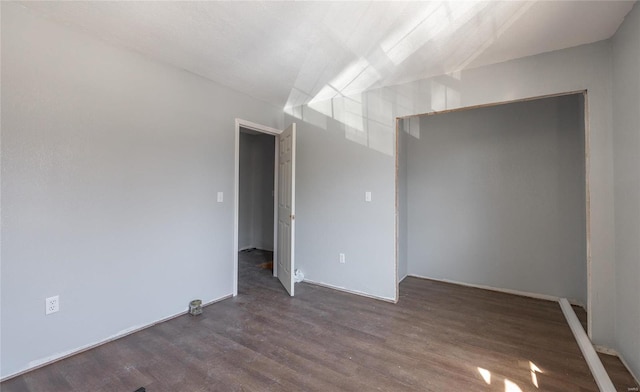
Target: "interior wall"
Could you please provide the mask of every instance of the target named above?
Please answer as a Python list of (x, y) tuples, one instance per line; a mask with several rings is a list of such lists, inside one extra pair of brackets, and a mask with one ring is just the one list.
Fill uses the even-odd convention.
[(265, 250), (273, 251), (274, 229), (274, 191), (275, 137), (270, 135), (261, 134), (256, 136), (257, 139), (255, 161), (258, 167), (259, 176), (255, 176), (254, 189), (258, 189), (254, 194), (254, 204), (259, 206), (259, 213), (254, 213), (256, 221), (254, 236), (257, 240), (257, 248)]
[(408, 258), (408, 240), (409, 236), (408, 229), (409, 218), (408, 213), (408, 158), (407, 156), (409, 136), (412, 130), (419, 127), (419, 119), (415, 117), (399, 120), (399, 129), (397, 135), (397, 152), (396, 156), (397, 164), (397, 178), (396, 182), (397, 190), (396, 200), (397, 208), (397, 255), (398, 281), (402, 281), (409, 273)]
[[(34, 15), (18, 3), (1, 3), (1, 106), (1, 200), (1, 361), (0, 377), (8, 376), (109, 338), (187, 310), (189, 301), (197, 297), (207, 302), (233, 294), (233, 213), (235, 117), (282, 128), (282, 110), (183, 71), (157, 62)], [(60, 312), (45, 316), (44, 308), (45, 297), (60, 295)], [(224, 202), (216, 203), (216, 192), (224, 192)]]
[(245, 250), (253, 247), (253, 224), (252, 220), (253, 214), (253, 199), (252, 195), (253, 181), (253, 137), (241, 131), (240, 133), (239, 158), (239, 190), (238, 201), (239, 205), (238, 212), (238, 251)]
[[(393, 301), (396, 295), (395, 234), (395, 160), (393, 156), (393, 127), (380, 134), (386, 149), (385, 154), (375, 149), (368, 139), (355, 141), (345, 138), (343, 123), (304, 107), (298, 109), (311, 115), (303, 120), (295, 116), (285, 116), (285, 123), (297, 122), (296, 185), (296, 231), (295, 268), (304, 272), (305, 280)], [(386, 122), (395, 123), (390, 112), (384, 115)], [(354, 130), (352, 137), (356, 138), (366, 133)], [(371, 202), (365, 202), (365, 192), (371, 192)], [(339, 253), (345, 253), (345, 263), (340, 263)]]
[[(613, 347), (614, 337), (615, 299), (613, 173), (611, 101), (611, 45), (609, 41), (595, 43), (445, 75), (427, 78), (404, 84), (374, 89), (364, 93), (287, 109), (285, 121), (297, 121), (299, 133), (296, 265), (304, 271), (306, 279), (382, 298), (396, 299), (395, 234), (395, 117), (577, 91), (588, 90), (589, 155), (591, 258), (591, 308), (592, 324), (589, 329), (596, 344)], [(368, 189), (372, 190), (374, 203), (365, 205), (362, 194)], [(347, 264), (339, 264), (338, 253), (346, 249)]]
[(615, 283), (616, 293), (616, 312), (615, 331), (616, 348), (635, 374), (636, 378), (640, 378), (640, 306), (638, 286), (640, 279), (640, 71), (640, 6), (636, 4), (613, 39), (613, 106), (615, 191), (615, 227), (616, 275)]
[(275, 136), (260, 134), (256, 135), (240, 132), (239, 214), (238, 243), (239, 250), (254, 248), (273, 251), (274, 197), (274, 186)]
[(584, 126), (583, 94), (571, 95), (419, 117), (419, 133), (405, 136), (411, 139), (407, 144), (407, 170), (408, 246), (409, 274), (438, 279), (568, 298), (587, 306), (587, 286)]

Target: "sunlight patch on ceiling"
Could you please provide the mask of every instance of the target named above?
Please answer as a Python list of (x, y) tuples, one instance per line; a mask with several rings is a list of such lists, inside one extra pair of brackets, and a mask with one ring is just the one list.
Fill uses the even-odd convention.
[[(296, 90), (304, 90), (311, 98), (307, 102), (313, 103), (341, 96), (348, 96), (370, 90), (373, 87), (384, 85), (405, 70), (410, 74), (421, 73), (420, 68), (430, 70), (429, 64), (438, 63), (442, 66), (434, 69), (430, 74), (442, 74), (458, 71), (478, 57), (515, 22), (525, 14), (534, 2), (454, 2), (440, 1), (421, 4), (412, 17), (399, 20), (379, 42), (367, 56), (356, 56), (323, 85), (314, 86), (315, 92), (296, 86)], [(433, 91), (435, 110), (441, 110), (450, 104), (459, 105), (460, 98), (455, 96), (456, 91), (443, 86), (443, 91)], [(303, 97), (296, 93), (289, 94), (287, 106), (302, 104)], [(418, 66), (417, 60), (426, 55), (430, 56), (424, 59), (423, 67)], [(317, 60), (318, 52), (309, 54)]]
[(487, 3), (475, 2), (451, 2), (441, 1), (439, 2), (429, 2), (424, 10), (412, 20), (400, 28), (381, 43), (381, 47), (394, 64), (398, 65), (405, 61), (408, 57), (417, 51), (427, 42), (434, 39), (441, 34), (450, 34), (459, 28), (488, 5)]
[(338, 96), (348, 96), (380, 87), (393, 86), (449, 73), (456, 70), (486, 65), (611, 38), (634, 3), (630, 1), (534, 1), (530, 2), (514, 1), (480, 1), (376, 2), (372, 1), (302, 2), (236, 1), (204, 2), (151, 1), (147, 2), (53, 2), (23, 1), (20, 5), (53, 21), (95, 37), (110, 45), (120, 46), (159, 62), (187, 71), (280, 107), (291, 107)]

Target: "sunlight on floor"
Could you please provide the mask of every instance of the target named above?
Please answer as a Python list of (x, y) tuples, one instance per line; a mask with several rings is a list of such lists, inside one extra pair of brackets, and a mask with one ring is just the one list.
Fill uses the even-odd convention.
[[(530, 372), (532, 384), (537, 388), (539, 388), (537, 373), (544, 373), (536, 364), (531, 361), (528, 361), (528, 367)], [(522, 392), (522, 389), (514, 382), (506, 378), (504, 380), (505, 388), (505, 392)], [(487, 385), (491, 384), (492, 373), (488, 370), (477, 366), (477, 370)]]
[(491, 372), (485, 369), (479, 367), (477, 368), (482, 377), (487, 384), (491, 384)]
[(505, 378), (505, 382), (504, 380), (505, 386), (505, 392), (523, 392), (522, 390), (518, 385), (511, 381)]
[(541, 373), (543, 373), (534, 363), (530, 361), (529, 363), (530, 365), (531, 375), (532, 383), (536, 386), (534, 387), (539, 388), (536, 372)]

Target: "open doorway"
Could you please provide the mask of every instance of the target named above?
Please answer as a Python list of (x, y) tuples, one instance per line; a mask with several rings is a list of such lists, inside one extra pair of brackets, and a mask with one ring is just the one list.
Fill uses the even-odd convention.
[(275, 167), (275, 142), (276, 136), (241, 127), (240, 129), (238, 211), (238, 279), (239, 291), (243, 291), (244, 285), (248, 285), (257, 280), (263, 275), (273, 275), (274, 227)]
[[(233, 247), (233, 296), (238, 294), (239, 251), (244, 251), (261, 248), (263, 260), (257, 260), (266, 271), (272, 266), (272, 275), (276, 276), (289, 295), (294, 296), (295, 200), (296, 127), (295, 122), (282, 131), (243, 120), (236, 119), (235, 132), (234, 234)], [(241, 165), (245, 169), (241, 179)], [(272, 230), (264, 227), (272, 223)], [(267, 207), (270, 198), (272, 207)], [(271, 232), (272, 240), (268, 240)], [(273, 154), (267, 152), (270, 148)], [(269, 219), (271, 213), (273, 218)]]
[[(408, 275), (552, 300), (563, 298), (590, 310), (589, 195), (588, 171), (589, 163), (589, 135), (586, 90), (569, 93), (405, 117), (398, 122), (397, 145), (397, 222), (396, 231), (398, 282)], [(592, 315), (582, 313), (590, 326)]]

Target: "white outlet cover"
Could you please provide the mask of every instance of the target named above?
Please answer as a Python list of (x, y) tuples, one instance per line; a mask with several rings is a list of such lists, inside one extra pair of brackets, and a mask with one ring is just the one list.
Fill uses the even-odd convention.
[(223, 202), (223, 192), (217, 192), (217, 202)]
[(372, 200), (372, 195), (370, 191), (366, 191), (365, 194), (365, 201), (367, 202), (371, 202)]
[(45, 311), (46, 315), (60, 311), (59, 310), (59, 296), (57, 295), (55, 296), (46, 298), (45, 301)]

